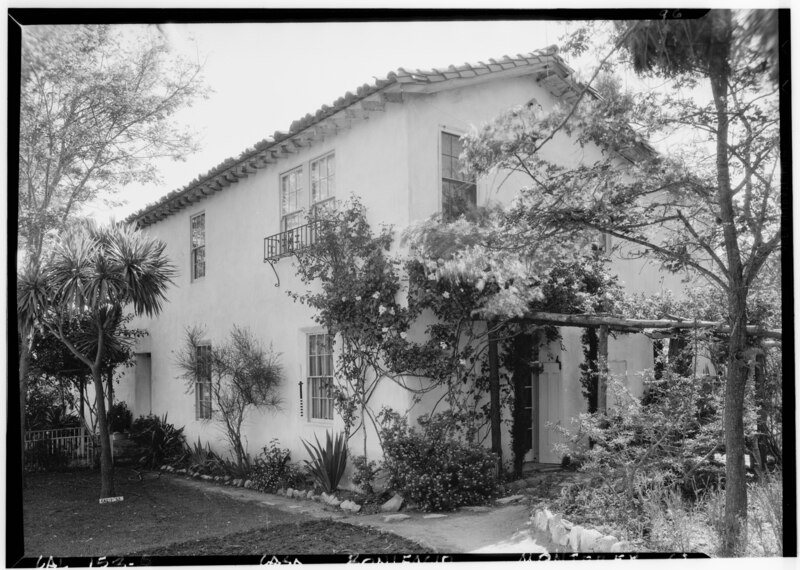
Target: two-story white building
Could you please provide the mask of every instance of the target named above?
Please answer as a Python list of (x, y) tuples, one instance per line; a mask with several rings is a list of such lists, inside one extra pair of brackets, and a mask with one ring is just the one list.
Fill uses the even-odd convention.
[[(398, 230), (438, 212), (456, 217), (465, 204), (508, 203), (520, 186), (505, 177), (469, 180), (453, 168), (460, 151), (459, 136), (513, 106), (535, 100), (546, 109), (559, 99), (574, 100), (579, 92), (571, 71), (553, 47), (515, 57), (429, 71), (397, 71), (370, 85), (363, 86), (298, 121), (250, 151), (131, 216), (141, 228), (167, 243), (166, 253), (180, 272), (158, 319), (140, 319), (133, 325), (150, 331), (136, 346), (136, 367), (128, 370), (116, 391), (117, 399), (127, 400), (135, 415), (169, 413), (169, 421), (184, 428), (189, 440), (200, 439), (225, 452), (224, 434), (210, 421), (209, 395), (201, 382), (188, 391), (174, 360), (188, 326), (199, 325), (206, 329), (208, 345), (225, 338), (234, 324), (247, 327), (279, 354), (286, 374), (281, 411), (250, 414), (245, 429), (251, 455), (275, 437), (292, 451), (294, 461), (307, 456), (300, 440), (341, 428), (328, 388), (333, 381), (334, 358), (328, 349), (327, 332), (316, 326), (308, 307), (292, 301), (285, 292), (303, 290), (289, 257), (279, 259), (289, 243), (303, 244), (305, 214), (335, 198), (359, 195), (373, 227), (388, 223)], [(565, 422), (587, 408), (579, 382), (582, 353), (579, 328), (563, 328), (561, 344), (540, 353), (545, 365), (535, 384), (536, 413), (532, 419), (533, 442), (529, 458), (541, 462), (560, 462), (545, 422)], [(652, 345), (643, 334), (628, 334), (609, 341), (610, 371), (625, 378), (634, 393), (642, 391), (637, 372), (653, 365)], [(664, 276), (643, 261), (616, 261), (613, 266), (623, 282), (645, 291), (658, 291)], [(548, 150), (565, 163), (593, 160), (599, 152), (563, 137)], [(375, 400), (402, 412), (412, 407), (412, 395), (389, 381), (375, 394)], [(424, 400), (413, 407), (412, 416), (423, 414), (431, 407)], [(508, 437), (504, 429), (505, 458), (510, 456)], [(379, 451), (373, 436), (371, 454)]]

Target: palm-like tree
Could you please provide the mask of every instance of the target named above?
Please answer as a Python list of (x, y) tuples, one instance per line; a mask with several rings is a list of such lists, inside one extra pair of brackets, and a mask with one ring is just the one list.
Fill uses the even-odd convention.
[[(127, 225), (112, 223), (105, 227), (89, 222), (72, 229), (59, 239), (50, 262), (42, 271), (20, 275), (17, 302), (21, 334), (36, 323), (46, 328), (91, 370), (94, 384), (101, 446), (101, 497), (114, 496), (113, 471), (109, 433), (106, 417), (105, 390), (102, 373), (107, 354), (120, 340), (113, 336), (124, 310), (130, 308), (134, 314), (152, 316), (160, 313), (167, 289), (176, 274), (175, 269), (164, 254), (165, 244)], [(70, 325), (79, 323), (86, 333), (95, 336), (91, 340), (85, 336), (79, 341), (69, 334)]]

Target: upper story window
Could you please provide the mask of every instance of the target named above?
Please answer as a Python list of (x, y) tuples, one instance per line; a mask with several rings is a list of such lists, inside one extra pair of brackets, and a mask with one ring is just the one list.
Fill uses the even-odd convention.
[[(284, 232), (305, 224), (305, 217), (304, 212), (309, 211), (313, 213), (332, 204), (335, 196), (335, 156), (333, 152), (302, 165), (282, 175), (280, 179), (281, 209), (281, 231)], [(308, 171), (308, 179), (305, 178)]]
[(212, 415), (211, 376), (211, 345), (198, 345), (195, 348), (198, 365), (198, 372), (195, 383), (195, 409), (196, 419), (211, 419)]
[(281, 176), (281, 231), (285, 231), (299, 226), (303, 224), (303, 214), (302, 210), (306, 206), (305, 202), (306, 198), (303, 188), (303, 168), (299, 167)]
[(475, 177), (462, 172), (459, 156), (463, 148), (458, 135), (441, 132), (441, 164), (442, 186), (442, 216), (444, 221), (452, 221), (477, 205), (477, 189)]
[(191, 276), (193, 280), (204, 277), (206, 272), (205, 253), (205, 214), (201, 213), (191, 217), (190, 221), (191, 231)]
[(328, 334), (308, 334), (308, 386), (311, 403), (310, 419), (315, 420), (333, 420), (333, 336)]
[(310, 162), (311, 185), (311, 194), (312, 208), (317, 209), (331, 203), (335, 195), (335, 166), (334, 153)]

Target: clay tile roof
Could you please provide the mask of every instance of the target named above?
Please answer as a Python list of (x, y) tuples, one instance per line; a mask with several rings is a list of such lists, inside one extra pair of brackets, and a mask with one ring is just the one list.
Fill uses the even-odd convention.
[(412, 84), (427, 85), (449, 80), (470, 78), (516, 67), (529, 65), (550, 72), (555, 69), (565, 88), (575, 89), (577, 85), (570, 79), (572, 71), (557, 54), (557, 47), (553, 45), (524, 55), (519, 54), (515, 60), (506, 55), (499, 62), (493, 59), (475, 64), (466, 63), (458, 67), (451, 65), (446, 69), (418, 70), (410, 72), (402, 67), (388, 73), (384, 79), (377, 79), (371, 84), (366, 83), (356, 88), (355, 93), (348, 91), (330, 105), (322, 105), (318, 110), (292, 122), (288, 131), (278, 131), (245, 150), (237, 157), (227, 159), (204, 174), (197, 177), (182, 188), (174, 190), (155, 202), (129, 216), (126, 221), (130, 223), (136, 223), (141, 227), (152, 224), (205, 197), (211, 191), (203, 191), (206, 185), (215, 183), (226, 186), (236, 182), (243, 175), (238, 171), (249, 162), (255, 162), (259, 155), (283, 144), (306, 129), (358, 102), (394, 84)]

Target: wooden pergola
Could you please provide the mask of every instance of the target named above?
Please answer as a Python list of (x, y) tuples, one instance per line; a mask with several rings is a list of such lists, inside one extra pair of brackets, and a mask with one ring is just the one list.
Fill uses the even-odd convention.
[[(530, 312), (520, 317), (508, 320), (511, 322), (530, 323), (572, 327), (594, 327), (598, 329), (598, 394), (597, 409), (604, 414), (607, 409), (608, 335), (611, 330), (631, 333), (657, 330), (694, 329), (705, 329), (725, 334), (730, 332), (730, 326), (722, 322), (676, 318), (662, 319), (634, 319), (602, 314), (568, 314), (544, 312)], [(497, 341), (490, 333), (488, 345), (490, 392), (491, 426), (492, 451), (498, 455), (498, 466), (502, 465), (499, 364)], [(769, 329), (749, 324), (746, 328), (748, 335), (771, 339), (779, 344), (782, 340), (782, 329)]]

